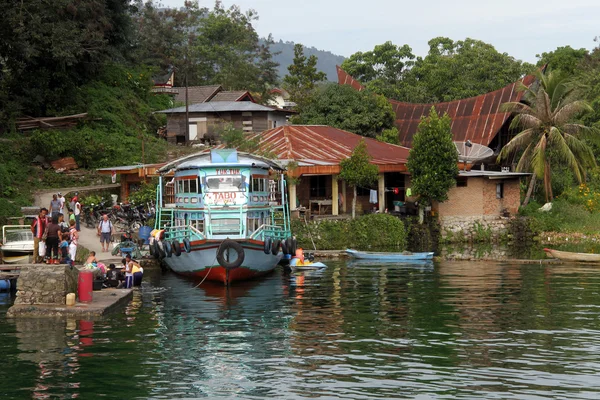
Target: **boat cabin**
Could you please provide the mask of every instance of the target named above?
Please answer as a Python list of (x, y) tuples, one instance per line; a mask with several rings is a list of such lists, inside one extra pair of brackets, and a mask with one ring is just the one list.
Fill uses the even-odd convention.
[[(166, 165), (158, 171), (162, 174), (158, 192), (160, 208), (160, 215), (157, 219), (157, 229), (169, 226), (171, 231), (190, 226), (201, 237), (207, 239), (223, 239), (262, 238), (266, 232), (275, 237), (279, 236), (271, 231), (289, 230), (289, 222), (286, 202), (282, 195), (285, 191), (285, 181), (282, 175), (283, 169), (273, 161), (262, 157), (239, 152), (231, 149), (219, 149), (204, 152), (175, 161)], [(171, 178), (163, 176), (174, 169), (174, 174)]]

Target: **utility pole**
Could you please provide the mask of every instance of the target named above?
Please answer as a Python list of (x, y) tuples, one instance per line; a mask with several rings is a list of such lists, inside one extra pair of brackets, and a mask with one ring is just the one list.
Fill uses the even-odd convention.
[(189, 141), (190, 140), (189, 133), (189, 111), (188, 90), (188, 69), (187, 60), (187, 56), (186, 54), (185, 77), (185, 101), (186, 105), (185, 116), (185, 129), (186, 135), (185, 142)]

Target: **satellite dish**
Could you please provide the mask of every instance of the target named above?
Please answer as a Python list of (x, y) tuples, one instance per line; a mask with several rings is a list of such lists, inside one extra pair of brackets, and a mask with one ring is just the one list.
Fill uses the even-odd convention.
[(492, 149), (486, 146), (476, 143), (472, 143), (469, 139), (465, 142), (454, 142), (456, 148), (458, 152), (458, 156), (459, 160), (465, 163), (470, 162), (472, 163), (489, 157), (493, 155), (494, 153)]

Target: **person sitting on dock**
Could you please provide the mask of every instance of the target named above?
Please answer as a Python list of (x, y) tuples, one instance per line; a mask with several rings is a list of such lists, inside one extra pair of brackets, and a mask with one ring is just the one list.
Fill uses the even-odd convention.
[(124, 281), (124, 277), (122, 272), (123, 266), (116, 267), (115, 264), (111, 263), (107, 272), (107, 276), (106, 285), (109, 287), (118, 288), (122, 288)]
[(98, 262), (95, 251), (91, 251), (84, 264), (84, 265), (91, 264), (97, 264)]

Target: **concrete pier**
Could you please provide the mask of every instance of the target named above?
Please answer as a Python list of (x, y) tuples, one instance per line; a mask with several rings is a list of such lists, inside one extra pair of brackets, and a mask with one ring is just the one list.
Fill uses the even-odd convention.
[(70, 306), (53, 304), (15, 304), (7, 312), (7, 317), (80, 317), (85, 318), (102, 316), (123, 306), (129, 302), (133, 295), (133, 289), (105, 289), (93, 292), (93, 301), (89, 303), (76, 302), (74, 306)]

